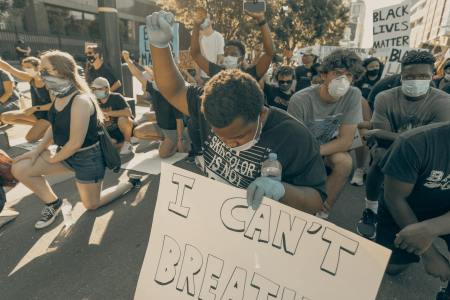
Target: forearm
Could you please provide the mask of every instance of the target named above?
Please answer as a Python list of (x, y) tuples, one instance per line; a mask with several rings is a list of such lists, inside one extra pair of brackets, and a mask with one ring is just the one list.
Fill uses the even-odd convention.
[(177, 127), (177, 131), (178, 141), (182, 141), (184, 128), (184, 124), (183, 119), (177, 119), (176, 121)]
[(447, 212), (447, 213), (439, 217), (438, 217), (424, 221), (423, 222), (429, 229), (432, 235), (438, 237), (436, 236), (441, 236), (450, 234), (450, 212)]
[(106, 115), (110, 117), (131, 117), (131, 112), (129, 108), (127, 108), (125, 109), (113, 111), (104, 112), (105, 114)]
[(351, 146), (352, 142), (352, 140), (350, 140), (340, 137), (337, 138), (331, 141), (320, 146), (320, 153), (322, 156), (326, 156), (337, 153), (342, 152), (347, 152)]
[(402, 229), (407, 226), (418, 222), (417, 218), (411, 208), (408, 204), (405, 198), (392, 196), (385, 192), (385, 202), (388, 209), (396, 223)]
[(318, 191), (310, 187), (298, 187), (287, 183), (283, 183), (285, 190), (285, 195), (280, 201), (285, 204), (289, 206), (307, 213), (314, 214), (322, 209), (322, 199)]
[[(272, 36), (269, 26), (267, 22), (265, 25), (261, 26), (261, 32), (263, 41), (264, 55), (269, 55), (267, 56), (273, 57), (275, 53), (274, 54), (274, 50)], [(260, 22), (263, 20), (258, 20), (256, 21)]]
[(52, 129), (50, 126), (45, 133), (43, 138), (42, 139), (42, 140), (37, 146), (35, 149), (38, 153), (41, 153), (49, 147), (53, 142), (53, 134)]
[(201, 55), (200, 40), (199, 36), (200, 30), (200, 28), (198, 24), (194, 24), (194, 25), (191, 38), (190, 49), (190, 53), (195, 62), (199, 55)]
[(8, 72), (13, 76), (19, 80), (24, 81), (30, 81), (32, 78), (28, 73), (21, 71), (15, 68), (6, 62), (1, 60), (0, 61), (0, 69), (2, 69)]
[(61, 148), (61, 150), (56, 153), (53, 159), (54, 164), (55, 163), (63, 161), (68, 158), (75, 154), (81, 147), (82, 146), (82, 142), (77, 141), (68, 139), (70, 140)]
[(40, 108), (38, 109), (35, 110), (37, 111), (47, 111), (51, 108), (52, 104), (53, 103), (47, 103), (49, 104), (35, 106), (36, 108)]
[(2, 103), (3, 104), (7, 102), (10, 97), (11, 97), (12, 93), (7, 93), (5, 92), (0, 98), (0, 103)]
[(127, 64), (128, 68), (133, 76), (137, 78), (140, 83), (143, 84), (147, 81), (145, 77), (144, 77), (142, 73), (135, 65), (130, 59), (126, 59), (128, 60), (125, 60), (126, 64)]
[(122, 84), (121, 84), (120, 80), (118, 80), (110, 87), (112, 88), (110, 88), (112, 92), (114, 92), (120, 88)]

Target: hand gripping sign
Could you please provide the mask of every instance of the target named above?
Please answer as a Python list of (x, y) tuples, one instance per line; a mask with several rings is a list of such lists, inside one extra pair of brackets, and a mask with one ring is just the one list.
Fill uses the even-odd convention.
[(248, 208), (244, 190), (235, 188), (169, 165), (163, 164), (160, 185), (150, 238), (135, 294), (135, 299), (189, 299), (258, 300), (277, 299), (281, 300), (358, 299), (375, 299), (390, 255), (390, 251), (365, 239), (332, 224), (269, 199), (264, 199), (262, 205), (255, 211)]

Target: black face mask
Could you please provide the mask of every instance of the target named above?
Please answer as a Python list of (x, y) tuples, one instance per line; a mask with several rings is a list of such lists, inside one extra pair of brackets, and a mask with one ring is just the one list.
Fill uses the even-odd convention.
[(369, 70), (366, 72), (368, 76), (373, 77), (377, 76), (378, 75), (380, 70), (379, 69), (375, 69), (373, 70)]

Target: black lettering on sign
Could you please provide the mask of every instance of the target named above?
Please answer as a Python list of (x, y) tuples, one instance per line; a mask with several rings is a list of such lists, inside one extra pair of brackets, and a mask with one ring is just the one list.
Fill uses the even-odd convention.
[(320, 269), (334, 276), (336, 275), (338, 270), (341, 253), (341, 249), (342, 250), (352, 255), (355, 255), (359, 245), (357, 241), (351, 239), (327, 227), (322, 235), (322, 239), (330, 244), (325, 255)]
[(165, 285), (170, 284), (174, 280), (176, 273), (176, 267), (179, 261), (181, 253), (180, 248), (178, 244), (174, 239), (169, 236), (165, 235), (164, 238), (157, 269), (154, 281), (161, 285)]
[(212, 255), (208, 255), (205, 273), (200, 292), (199, 297), (200, 300), (215, 300), (217, 295), (216, 296), (215, 292), (218, 286), (219, 279), (222, 273), (224, 262), (223, 260), (216, 257)]
[(291, 217), (289, 213), (282, 211), (280, 211), (274, 238), (272, 243), (274, 247), (281, 249), (282, 245), (285, 252), (292, 255), (295, 255), (300, 240), (304, 230), (307, 223), (306, 221), (302, 219), (295, 216), (293, 222), (291, 222)]
[(270, 296), (274, 298), (277, 297), (279, 289), (279, 285), (259, 274), (255, 273), (254, 274), (251, 282), (251, 286), (257, 289), (258, 289), (258, 294), (256, 300), (268, 300)]
[(203, 259), (202, 255), (198, 249), (192, 245), (186, 244), (185, 249), (184, 256), (179, 276), (177, 283), (176, 289), (180, 291), (184, 291), (184, 290), (187, 285), (187, 292), (190, 296), (194, 296), (196, 291), (195, 286), (194, 276), (199, 273), (203, 264)]
[(172, 183), (176, 184), (178, 186), (177, 189), (177, 193), (175, 202), (170, 201), (169, 205), (168, 210), (185, 218), (187, 218), (189, 213), (190, 208), (188, 207), (183, 206), (184, 195), (185, 189), (186, 187), (190, 189), (192, 189), (193, 185), (194, 185), (195, 179), (187, 177), (174, 173), (172, 179)]
[(228, 283), (221, 298), (221, 300), (242, 300), (244, 299), (244, 295), (247, 276), (247, 271), (241, 268), (237, 267), (236, 267)]
[(243, 232), (245, 229), (245, 221), (239, 220), (233, 214), (234, 209), (247, 209), (248, 206), (246, 198), (231, 198), (224, 201), (222, 205), (220, 213), (222, 222), (225, 227), (230, 230), (236, 232)]

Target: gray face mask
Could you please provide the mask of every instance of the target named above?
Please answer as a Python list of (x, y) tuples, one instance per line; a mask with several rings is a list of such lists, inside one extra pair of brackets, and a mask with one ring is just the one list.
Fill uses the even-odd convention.
[(75, 87), (73, 83), (68, 79), (61, 78), (50, 75), (43, 75), (41, 76), (44, 82), (46, 87), (53, 96), (62, 98), (70, 94), (74, 91), (75, 91)]

